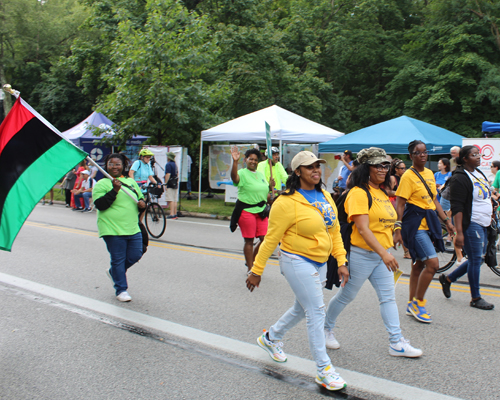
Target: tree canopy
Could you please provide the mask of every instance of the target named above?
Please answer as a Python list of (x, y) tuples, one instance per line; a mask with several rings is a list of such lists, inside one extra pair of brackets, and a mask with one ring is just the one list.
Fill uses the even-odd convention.
[(13, 85), (37, 109), (62, 130), (79, 122), (95, 109), (104, 113), (120, 127), (119, 138), (124, 139), (136, 134), (149, 135), (153, 144), (178, 144), (195, 147), (198, 143), (200, 130), (274, 104), (341, 131), (350, 132), (403, 114), (429, 122), (467, 136), (479, 136), (482, 120), (499, 121), (500, 83), (500, 2), (491, 0), (183, 0), (3, 0), (0, 4), (0, 81)]

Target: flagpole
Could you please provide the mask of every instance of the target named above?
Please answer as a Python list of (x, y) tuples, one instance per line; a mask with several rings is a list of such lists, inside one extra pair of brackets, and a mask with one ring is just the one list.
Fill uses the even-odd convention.
[[(10, 84), (3, 84), (3, 90), (8, 93), (12, 94), (17, 100), (20, 95), (19, 91), (13, 89)], [(88, 161), (99, 169), (103, 175), (112, 180), (115, 179), (111, 176), (100, 166), (91, 158), (87, 155), (86, 160)], [(138, 204), (138, 199), (122, 185), (121, 188), (124, 192), (126, 194)], [(79, 147), (62, 135), (62, 133), (50, 124), (64, 140), (76, 147)], [(32, 110), (37, 114), (37, 111)], [(45, 119), (40, 116), (43, 120)]]

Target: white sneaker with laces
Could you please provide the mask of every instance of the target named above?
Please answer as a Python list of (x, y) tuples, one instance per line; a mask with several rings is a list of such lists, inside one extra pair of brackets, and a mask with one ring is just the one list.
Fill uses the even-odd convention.
[(283, 343), (281, 342), (268, 340), (266, 336), (266, 330), (262, 335), (257, 338), (257, 342), (259, 346), (268, 352), (271, 358), (275, 361), (279, 362), (283, 362), (287, 361), (287, 357), (285, 353), (284, 353), (282, 349)]
[(413, 358), (420, 357), (423, 353), (421, 349), (417, 349), (411, 346), (409, 341), (402, 337), (397, 343), (391, 343), (389, 349), (389, 354), (392, 356), (396, 356)]
[(332, 330), (328, 329), (325, 329), (325, 340), (326, 348), (331, 349), (338, 349), (340, 348), (340, 344), (339, 343), (336, 339), (334, 335)]
[(327, 389), (333, 391), (340, 390), (346, 387), (346, 383), (335, 370), (331, 364), (321, 371), (318, 371), (315, 381)]
[(127, 291), (123, 291), (125, 292), (122, 292), (118, 295), (116, 296), (119, 301), (123, 302), (127, 302), (132, 300), (131, 296), (129, 295)]

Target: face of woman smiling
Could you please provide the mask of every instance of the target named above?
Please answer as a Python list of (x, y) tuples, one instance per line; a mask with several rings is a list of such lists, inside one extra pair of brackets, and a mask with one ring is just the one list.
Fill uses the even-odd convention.
[(321, 171), (320, 164), (321, 163), (317, 162), (313, 164), (308, 166), (301, 166), (296, 170), (296, 174), (299, 175), (300, 179), (301, 188), (305, 190), (310, 190), (314, 189), (316, 185), (320, 182), (321, 178)]
[(108, 160), (107, 164), (107, 168), (108, 172), (112, 177), (116, 178), (121, 176), (123, 172), (123, 165), (121, 159), (117, 158), (112, 158)]
[(248, 158), (245, 159), (245, 162), (248, 170), (249, 169), (251, 171), (256, 171), (259, 160), (255, 154), (250, 154)]
[(389, 163), (385, 163), (383, 164), (378, 164), (377, 166), (371, 165), (370, 166), (370, 182), (376, 185), (379, 185), (384, 182), (387, 174), (389, 170), (380, 167), (384, 166), (385, 168), (389, 167)]

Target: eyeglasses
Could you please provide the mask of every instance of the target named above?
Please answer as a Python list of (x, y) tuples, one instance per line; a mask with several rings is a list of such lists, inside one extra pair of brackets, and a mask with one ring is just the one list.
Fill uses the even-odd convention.
[(419, 151), (413, 152), (412, 155), (417, 156), (417, 157), (421, 155), (428, 155), (428, 151), (427, 150), (422, 152)]
[(390, 167), (390, 164), (378, 164), (374, 165), (370, 165), (373, 167), (377, 169), (377, 171), (388, 171)]
[(470, 157), (476, 157), (474, 158), (483, 157), (480, 153), (479, 153), (475, 153), (477, 154), (470, 154)]
[(108, 167), (116, 167), (114, 166), (119, 167), (120, 167), (124, 164), (120, 163), (108, 163)]

